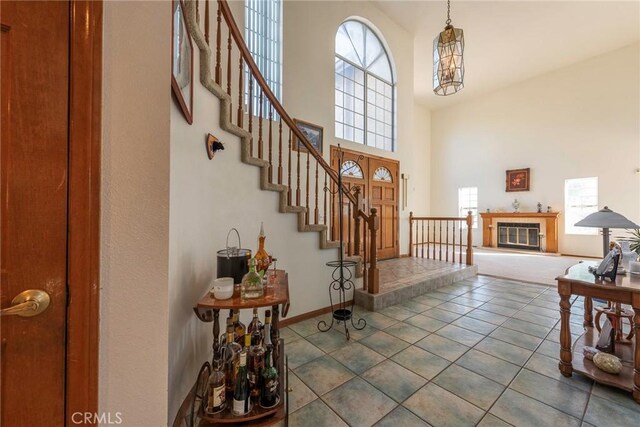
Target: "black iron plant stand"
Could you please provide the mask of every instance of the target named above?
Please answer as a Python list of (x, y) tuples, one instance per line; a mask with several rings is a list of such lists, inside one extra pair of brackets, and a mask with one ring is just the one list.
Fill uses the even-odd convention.
[[(350, 171), (342, 168), (344, 155), (339, 145), (337, 155), (339, 168), (337, 190), (331, 194), (338, 194), (339, 215), (338, 219), (339, 239), (340, 243), (339, 254), (339, 259), (336, 261), (330, 261), (326, 265), (333, 268), (332, 276), (332, 280), (329, 286), (329, 291), (332, 314), (331, 321), (329, 324), (324, 320), (319, 321), (317, 327), (321, 332), (327, 332), (333, 327), (334, 322), (338, 325), (343, 324), (347, 341), (351, 339), (347, 322), (348, 320), (354, 329), (361, 330), (366, 326), (366, 321), (361, 318), (354, 324), (354, 314), (355, 286), (352, 280), (353, 274), (352, 269), (356, 269), (357, 263), (349, 260), (344, 260), (343, 210), (343, 194), (342, 175)], [(347, 293), (352, 294), (351, 302), (347, 304)], [(334, 302), (334, 297), (337, 293), (337, 301)], [(324, 188), (324, 191), (332, 191), (328, 188)]]

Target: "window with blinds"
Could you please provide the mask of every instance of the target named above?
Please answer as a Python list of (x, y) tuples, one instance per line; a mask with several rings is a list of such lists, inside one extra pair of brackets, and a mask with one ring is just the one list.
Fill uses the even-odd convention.
[[(474, 229), (478, 228), (478, 187), (465, 187), (458, 189), (458, 205), (459, 217), (466, 217), (469, 211), (473, 212), (472, 213), (473, 219), (473, 227)], [(466, 225), (463, 226), (466, 228)]]
[(569, 179), (565, 180), (565, 186), (564, 190), (565, 198), (565, 210), (564, 214), (565, 222), (565, 234), (594, 235), (598, 233), (598, 228), (582, 227), (577, 227), (573, 225), (583, 219), (588, 215), (598, 210), (598, 177), (588, 177), (586, 178)]
[[(245, 41), (252, 56), (269, 87), (279, 101), (282, 101), (282, 0), (245, 0)], [(260, 90), (254, 86), (253, 91), (253, 116), (259, 115), (260, 109)], [(245, 69), (245, 91), (248, 105), (248, 92), (249, 72)], [(266, 98), (264, 98), (262, 112), (263, 118), (268, 118), (268, 111)]]

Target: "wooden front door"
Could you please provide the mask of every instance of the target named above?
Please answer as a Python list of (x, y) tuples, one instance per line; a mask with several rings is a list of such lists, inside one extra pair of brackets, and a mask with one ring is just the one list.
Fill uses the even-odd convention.
[[(340, 166), (346, 172), (343, 176), (343, 181), (347, 189), (351, 189), (355, 186), (360, 187), (365, 210), (368, 214), (371, 208), (376, 208), (380, 221), (377, 255), (378, 259), (384, 259), (398, 257), (399, 253), (398, 231), (399, 225), (398, 215), (399, 209), (398, 185), (399, 162), (350, 150), (342, 149), (344, 156), (342, 166), (338, 165), (337, 147), (331, 146), (331, 165), (334, 170), (340, 170)], [(345, 241), (351, 243), (345, 248), (349, 255), (353, 253), (354, 231), (351, 206), (345, 196), (343, 200), (343, 230)], [(337, 240), (338, 211), (334, 208), (332, 216), (332, 239)], [(363, 230), (360, 234), (360, 248), (364, 247), (364, 233)]]
[(398, 239), (398, 210), (399, 201), (398, 194), (398, 162), (377, 158), (369, 158), (369, 208), (376, 208), (380, 219), (380, 223), (378, 241), (378, 250), (377, 254), (379, 259), (384, 259), (397, 257), (399, 248)]
[(6, 310), (17, 295), (26, 290), (41, 290), (50, 296), (50, 304), (45, 311), (35, 316), (3, 315), (1, 321), (1, 421), (2, 426), (59, 426), (65, 423), (65, 389), (67, 290), (69, 111), (69, 58), (70, 4), (63, 1), (40, 2), (22, 1), (2, 1), (0, 10), (1, 28), (1, 107), (2, 125), (0, 146), (1, 184), (0, 307)]

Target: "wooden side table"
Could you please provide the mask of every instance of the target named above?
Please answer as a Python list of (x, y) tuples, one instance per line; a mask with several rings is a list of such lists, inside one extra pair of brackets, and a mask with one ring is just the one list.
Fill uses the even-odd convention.
[[(638, 343), (638, 335), (640, 331), (640, 276), (618, 276), (614, 282), (597, 278), (587, 270), (589, 266), (597, 266), (599, 262), (591, 261), (584, 261), (567, 269), (565, 275), (557, 277), (561, 317), (560, 343), (561, 347), (559, 369), (564, 376), (570, 377), (575, 370), (598, 382), (623, 389), (631, 392), (634, 400), (640, 404), (640, 347)], [(592, 298), (597, 298), (619, 303), (631, 305), (635, 314), (633, 324), (635, 335), (628, 344), (616, 345), (616, 355), (621, 359), (623, 366), (622, 372), (618, 375), (609, 374), (598, 369), (592, 361), (584, 358), (582, 351), (585, 346), (595, 347), (598, 339), (598, 334), (593, 323), (593, 309)], [(572, 295), (584, 296), (584, 324), (586, 331), (576, 342), (572, 349), (570, 324), (571, 306), (570, 299)]]

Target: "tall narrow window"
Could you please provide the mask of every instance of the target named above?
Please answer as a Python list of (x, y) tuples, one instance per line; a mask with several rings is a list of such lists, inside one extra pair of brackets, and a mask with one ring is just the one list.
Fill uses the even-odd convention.
[(598, 210), (598, 177), (589, 177), (587, 178), (569, 179), (565, 180), (565, 186), (564, 190), (565, 196), (565, 210), (564, 214), (565, 220), (565, 234), (572, 234), (593, 235), (598, 233), (598, 228), (579, 227), (573, 225), (583, 219), (588, 215)]
[[(278, 100), (282, 101), (282, 0), (245, 0), (245, 40), (251, 54), (265, 80)], [(253, 96), (253, 115), (259, 115), (259, 96), (260, 92), (254, 85)], [(266, 101), (265, 97), (263, 108), (263, 116), (267, 118)], [(248, 97), (248, 78), (245, 78), (245, 91)]]
[(336, 35), (335, 50), (335, 137), (394, 152), (394, 108), (395, 84), (390, 58), (379, 38), (368, 26), (359, 21), (349, 20), (340, 26)]
[(464, 187), (458, 189), (458, 213), (460, 217), (466, 217), (469, 211), (473, 212), (472, 213), (473, 219), (473, 227), (474, 229), (478, 228), (478, 187)]

